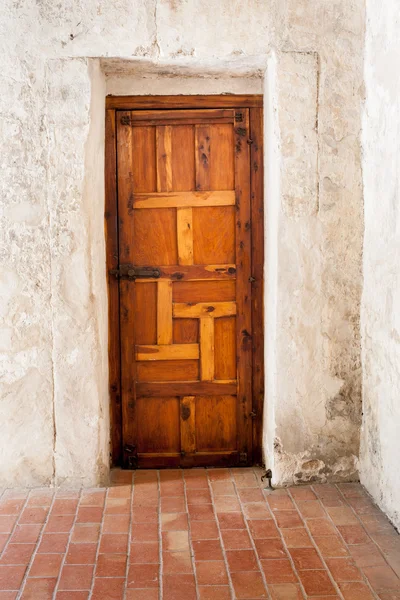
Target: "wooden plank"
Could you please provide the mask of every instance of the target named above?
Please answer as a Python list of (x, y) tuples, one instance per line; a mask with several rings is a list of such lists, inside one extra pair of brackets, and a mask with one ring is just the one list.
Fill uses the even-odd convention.
[(223, 124), (219, 123), (214, 125), (210, 129), (210, 142), (212, 154), (210, 164), (210, 188), (213, 189), (233, 190), (235, 186), (234, 177), (234, 129), (232, 124)]
[(263, 304), (264, 292), (263, 286), (264, 262), (264, 207), (263, 162), (263, 108), (251, 108), (250, 113), (250, 132), (252, 143), (250, 150), (251, 160), (251, 209), (252, 231), (252, 273), (254, 280), (252, 284), (253, 362), (253, 403), (252, 412), (256, 414), (253, 423), (253, 464), (263, 464), (262, 450), (263, 412), (265, 394), (264, 379), (264, 308)]
[(172, 192), (167, 194), (162, 192), (158, 193), (140, 193), (134, 194), (132, 199), (133, 203), (133, 208), (138, 209), (151, 209), (189, 207), (227, 206), (235, 204), (235, 195), (234, 191), (218, 190), (219, 191), (197, 192)]
[(136, 385), (136, 393), (138, 397), (155, 397), (200, 395), (204, 396), (235, 395), (237, 391), (237, 387), (236, 382), (200, 382), (196, 381), (178, 382), (172, 381), (170, 382), (138, 382)]
[[(167, 278), (176, 281), (183, 281), (234, 280), (236, 277), (236, 266), (233, 264), (219, 264), (215, 265), (176, 266), (166, 265), (156, 267), (161, 271), (161, 278)], [(153, 281), (148, 279), (138, 279), (137, 282), (146, 283)]]
[(178, 250), (178, 259), (179, 265), (193, 265), (193, 240), (192, 217), (192, 208), (177, 208), (177, 228)]
[(214, 467), (236, 467), (239, 463), (239, 454), (235, 451), (229, 452), (206, 452), (202, 453), (196, 452), (195, 454), (183, 455), (177, 453), (153, 454), (138, 454), (138, 467), (142, 469), (164, 468), (207, 467), (211, 465)]
[(214, 376), (216, 380), (235, 379), (237, 367), (236, 362), (236, 328), (235, 317), (223, 317), (215, 320), (215, 329), (214, 333), (215, 337), (215, 372)]
[(214, 318), (207, 316), (200, 319), (200, 375), (202, 381), (212, 381), (214, 377)]
[(156, 149), (157, 171), (157, 192), (168, 192), (172, 190), (172, 130), (171, 126), (158, 126), (156, 129)]
[(129, 123), (132, 124), (143, 121), (161, 121), (168, 124), (173, 121), (179, 122), (197, 120), (195, 119), (213, 121), (211, 120), (230, 119), (232, 123), (234, 119), (234, 109), (209, 109), (205, 110), (200, 109), (180, 110), (158, 110), (133, 110), (130, 116)]
[(141, 361), (150, 361), (199, 359), (199, 344), (172, 344), (170, 345), (136, 345), (136, 360)]
[(237, 417), (238, 450), (243, 456), (247, 456), (247, 465), (252, 459), (252, 420), (249, 416), (252, 409), (252, 332), (251, 309), (251, 213), (250, 190), (250, 154), (248, 141), (249, 137), (249, 111), (244, 109), (240, 111), (241, 118), (235, 131), (235, 184), (237, 213), (236, 220), (236, 258), (237, 276), (236, 283), (238, 311), (236, 321), (237, 343), (237, 377), (239, 386), (237, 408), (238, 412)]
[(235, 206), (214, 206), (205, 208), (199, 207), (193, 209), (193, 221), (194, 241), (193, 248), (195, 264), (222, 263), (235, 263), (235, 238), (236, 216)]
[(196, 448), (195, 415), (195, 396), (186, 396), (180, 399), (180, 425), (181, 447), (181, 452), (187, 453), (191, 453), (195, 452)]
[(195, 158), (194, 135), (194, 127), (191, 125), (181, 125), (172, 127), (172, 189), (177, 192), (182, 191), (195, 191)]
[(210, 150), (211, 152), (210, 143), (210, 125), (195, 125), (195, 168), (196, 190), (210, 190)]
[(158, 284), (153, 280), (148, 284), (139, 283), (131, 284), (127, 287), (134, 287), (134, 308), (135, 330), (135, 344), (157, 344), (157, 292)]
[(176, 281), (173, 285), (173, 302), (177, 303), (210, 302), (217, 302), (235, 301), (236, 296), (235, 283), (234, 280), (212, 281)]
[(210, 317), (215, 318), (236, 315), (236, 302), (220, 302), (208, 303), (202, 302), (197, 304), (187, 303), (177, 303), (173, 304), (173, 317), (178, 318), (195, 318)]
[(172, 333), (172, 282), (169, 280), (161, 280), (157, 282), (157, 343), (160, 345), (171, 345), (173, 340)]
[(110, 95), (106, 97), (106, 107), (110, 109), (128, 110), (149, 109), (170, 109), (168, 110), (199, 108), (205, 109), (216, 108), (242, 108), (263, 107), (263, 95), (241, 95), (225, 94), (223, 95), (164, 95), (156, 96), (152, 95), (148, 96), (112, 96)]
[(186, 343), (199, 343), (199, 319), (195, 318), (191, 319), (185, 319), (182, 318), (178, 319), (173, 319), (173, 344)]
[(142, 398), (137, 395), (137, 418), (140, 424), (136, 445), (138, 453), (147, 453), (160, 452), (164, 453), (175, 452), (179, 452), (180, 448), (180, 401), (175, 397), (171, 396), (151, 398)]
[[(122, 464), (126, 467), (130, 466), (130, 454), (124, 450), (128, 446), (134, 446), (137, 435), (137, 422), (134, 417), (135, 413), (136, 403), (134, 382), (136, 378), (136, 365), (134, 353), (135, 328), (133, 286), (127, 281), (120, 281), (120, 332), (129, 331), (129, 335), (121, 335), (121, 385), (122, 407)], [(119, 259), (120, 264), (129, 257), (131, 228), (131, 221), (132, 217), (129, 205), (129, 199), (133, 192), (134, 186), (133, 180), (134, 176), (132, 166), (133, 162), (132, 129), (124, 127), (117, 123), (117, 157), (118, 179), (118, 211), (120, 232)]]
[(221, 451), (232, 451), (237, 450), (237, 439), (236, 408), (237, 400), (236, 395), (220, 395), (216, 396), (196, 396), (196, 421), (202, 425), (196, 433), (196, 449), (198, 452)]
[(124, 260), (135, 265), (150, 266), (157, 266), (161, 264), (177, 265), (178, 259), (176, 219), (176, 211), (172, 208), (163, 208), (150, 211), (132, 211), (133, 226), (131, 228), (133, 232), (129, 246), (129, 255), (131, 260)]
[[(168, 120), (168, 124), (172, 126), (191, 125), (191, 126), (198, 125), (203, 125), (212, 123), (225, 124), (233, 124), (233, 117), (209, 118), (211, 117), (195, 117), (189, 118), (184, 119)], [(162, 121), (155, 119), (147, 119), (149, 120), (135, 121), (126, 126), (134, 128), (146, 126), (149, 127), (157, 127)]]
[[(120, 365), (119, 303), (119, 284), (116, 278), (108, 275), (108, 319), (109, 327), (108, 346), (109, 368), (109, 384), (110, 404), (112, 465), (118, 465), (122, 457), (122, 425)], [(117, 193), (116, 179), (117, 175), (116, 135), (115, 110), (107, 110), (105, 125), (105, 229), (106, 251), (106, 266), (107, 272), (118, 267), (118, 226)]]
[(150, 361), (136, 362), (137, 382), (180, 382), (191, 381), (195, 382), (199, 380), (199, 360), (195, 359), (191, 360), (176, 360)]

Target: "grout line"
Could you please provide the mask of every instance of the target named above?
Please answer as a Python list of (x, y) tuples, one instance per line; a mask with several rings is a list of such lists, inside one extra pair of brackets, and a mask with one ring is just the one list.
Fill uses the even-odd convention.
[[(48, 508), (48, 512), (39, 534), (36, 544), (29, 563), (26, 569), (23, 580), (20, 585), (19, 591), (16, 597), (16, 600), (20, 599), (27, 580), (29, 575), (29, 573), (37, 553), (38, 548), (42, 540), (43, 535), (47, 524), (50, 517), (51, 513), (56, 497), (56, 489), (54, 489), (54, 493), (52, 499)], [(28, 500), (30, 497), (30, 493), (29, 493), (23, 510), (26, 508)], [(39, 507), (31, 507), (34, 508), (41, 508)], [(23, 511), (21, 511), (20, 515), (21, 515)]]
[(126, 556), (126, 561), (125, 578), (123, 590), (123, 600), (127, 599), (126, 598), (129, 573), (132, 536), (133, 520), (132, 522), (134, 491), (135, 493), (134, 482), (135, 472), (132, 472), (131, 485), (130, 504), (129, 521), (128, 540), (128, 544)]
[(157, 514), (158, 522), (158, 530), (159, 552), (159, 600), (163, 600), (163, 571), (162, 550), (163, 552), (162, 543), (162, 537), (161, 526), (162, 528), (161, 519), (161, 483), (160, 472), (161, 471), (157, 470), (158, 504), (158, 510)]
[[(92, 576), (92, 581), (88, 596), (88, 600), (92, 597), (93, 592), (95, 583), (95, 574), (97, 566), (100, 547), (102, 537), (102, 533), (104, 524), (105, 514), (106, 500), (107, 502), (109, 488), (106, 488), (103, 504), (102, 517), (100, 524), (98, 544), (97, 542), (96, 554)], [(79, 508), (79, 502), (78, 504), (78, 510)], [(67, 547), (66, 556), (68, 549)]]
[[(313, 545), (318, 555), (321, 560), (325, 570), (333, 585), (336, 590), (339, 597), (345, 600), (344, 596), (340, 589), (338, 584), (333, 577), (331, 573), (325, 560), (325, 558), (314, 540), (310, 530), (308, 526), (307, 521), (303, 516), (297, 505), (295, 498), (291, 495), (290, 488), (288, 488), (288, 494), (292, 501), (301, 519)], [(321, 502), (322, 507), (326, 514), (328, 514)], [(310, 490), (311, 488), (314, 494), (314, 491), (310, 485)], [(319, 498), (315, 495), (317, 500), (319, 501)], [(334, 524), (334, 528), (337, 529), (335, 525)], [(322, 536), (325, 537), (330, 537), (328, 536)]]
[[(345, 505), (350, 508), (357, 519), (359, 524), (360, 525), (370, 541), (376, 546), (383, 557), (388, 567), (391, 568), (390, 564), (386, 560), (384, 554), (365, 528), (361, 520), (351, 504), (349, 504), (347, 499), (342, 492), (340, 488), (339, 489), (336, 484), (335, 487), (343, 499), (346, 504)], [(361, 573), (368, 587), (375, 597), (379, 600), (379, 596), (377, 592), (376, 593), (365, 574), (362, 568), (357, 566)], [(344, 539), (338, 528), (338, 533), (346, 547), (350, 546)], [(393, 573), (398, 577), (394, 570), (392, 569)]]
[(74, 528), (77, 518), (81, 500), (82, 494), (82, 487), (79, 492), (78, 501), (73, 522), (71, 526), (66, 547), (63, 559), (62, 559), (59, 572), (54, 590), (52, 599), (55, 600), (58, 590), (59, 583), (61, 578), (61, 576), (65, 563), (66, 558), (69, 548)]
[[(285, 539), (281, 530), (278, 526), (277, 520), (273, 510), (269, 505), (268, 501), (264, 496), (267, 506), (271, 514), (272, 519), (277, 529), (283, 546), (286, 552), (287, 557), (291, 564), (293, 570), (298, 581), (302, 594), (305, 599), (308, 597), (305, 591), (305, 589), (299, 575), (297, 568), (296, 568)], [(261, 487), (262, 491), (267, 488), (262, 488)], [(285, 508), (280, 510), (286, 510)]]
[[(244, 520), (246, 529), (249, 536), (250, 542), (256, 557), (256, 560), (263, 580), (264, 586), (267, 592), (268, 598), (272, 598), (272, 594), (271, 594), (262, 566), (254, 540), (244, 511), (244, 507), (239, 495), (234, 474), (232, 474), (233, 481), (233, 485), (240, 505), (242, 516)], [(259, 489), (258, 485), (256, 489)], [(253, 472), (253, 470), (250, 471)]]
[[(235, 599), (236, 597), (232, 580), (227, 558), (220, 527), (218, 517), (218, 513), (217, 513), (214, 500), (215, 500), (210, 479), (209, 478), (209, 471), (210, 470), (206, 469), (207, 480), (211, 497), (212, 505), (215, 519), (218, 531), (220, 544), (222, 551), (224, 561), (226, 570), (232, 599)], [(229, 472), (231, 477), (231, 483), (232, 481), (232, 474), (229, 468)]]
[[(184, 490), (185, 506), (186, 510), (188, 526), (188, 531), (189, 549), (190, 553), (193, 572), (195, 583), (196, 598), (199, 600), (200, 598), (196, 567), (194, 553), (192, 536), (191, 535), (191, 520), (189, 514), (187, 498), (187, 494), (186, 481), (183, 470), (182, 475)], [(207, 473), (206, 475), (207, 481), (208, 481)]]
[[(16, 516), (16, 519), (11, 531), (8, 535), (9, 536), (7, 541), (3, 549), (0, 553), (0, 558), (3, 556), (8, 546), (11, 542), (11, 539), (19, 523), (19, 520), (22, 513), (25, 509), (27, 505), (27, 503), (29, 499), (30, 493), (28, 489), (27, 495), (23, 504), (22, 507), (17, 515), (1, 515), (4, 516)], [(4, 495), (7, 490), (3, 490), (3, 497)], [(35, 553), (35, 548), (34, 551)]]

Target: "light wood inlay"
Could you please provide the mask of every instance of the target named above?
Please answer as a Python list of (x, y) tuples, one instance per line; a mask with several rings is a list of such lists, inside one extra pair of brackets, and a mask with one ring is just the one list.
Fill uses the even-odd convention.
[(141, 361), (179, 360), (198, 359), (199, 357), (199, 344), (173, 344), (169, 345), (136, 345), (136, 360)]
[(133, 195), (133, 205), (135, 209), (146, 209), (192, 207), (227, 206), (235, 204), (235, 192), (230, 190), (216, 190), (218, 191), (196, 192), (171, 192), (167, 194), (162, 192), (144, 193), (137, 193)]
[(178, 259), (180, 265), (193, 265), (193, 240), (192, 217), (192, 208), (177, 208), (177, 225), (178, 247)]
[(210, 131), (210, 127), (207, 125), (195, 125), (195, 154), (196, 176), (196, 190), (210, 190), (210, 138), (211, 140)]
[(204, 381), (212, 381), (214, 377), (214, 319), (211, 317), (203, 317), (200, 321), (200, 360), (201, 368), (200, 366), (201, 380)]
[(197, 318), (208, 317), (215, 318), (227, 316), (231, 316), (236, 314), (236, 302), (209, 302), (211, 303), (202, 302), (197, 304), (185, 303), (177, 303), (173, 304), (173, 317), (178, 318)]
[(157, 284), (157, 341), (160, 345), (164, 344), (165, 345), (172, 344), (173, 333), (172, 316), (172, 280), (160, 280)]
[(156, 128), (157, 167), (157, 192), (168, 192), (172, 190), (172, 127), (167, 125), (168, 126), (160, 126)]

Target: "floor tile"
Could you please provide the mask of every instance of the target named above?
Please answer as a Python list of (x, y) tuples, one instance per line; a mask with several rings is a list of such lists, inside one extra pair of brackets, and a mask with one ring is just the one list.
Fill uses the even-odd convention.
[(178, 469), (126, 471), (116, 470), (111, 475), (112, 485), (107, 489), (67, 490), (39, 489), (28, 492), (8, 491), (0, 501), (0, 600), (81, 600), (158, 600), (161, 592), (164, 600), (254, 600), (269, 597), (273, 600), (302, 600), (302, 585), (309, 600), (387, 600), (400, 600), (400, 537), (383, 514), (376, 507), (360, 484), (307, 485), (269, 491), (260, 480), (261, 469), (200, 469)]

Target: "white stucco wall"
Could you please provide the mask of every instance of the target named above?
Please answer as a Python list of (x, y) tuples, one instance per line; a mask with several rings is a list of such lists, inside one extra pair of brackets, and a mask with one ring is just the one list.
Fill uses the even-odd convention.
[(292, 0), (250, 0), (244, 10), (242, 0), (199, 3), (192, 0), (150, 0), (111, 2), (88, 0), (84, 3), (4, 1), (0, 56), (2, 165), (0, 209), (1, 380), (0, 485), (96, 484), (108, 477), (108, 431), (107, 312), (103, 228), (103, 191), (104, 97), (106, 93), (181, 93), (260, 92), (267, 61), (266, 94), (275, 125), (266, 127), (266, 147), (273, 152), (266, 164), (272, 178), (267, 180), (266, 338), (271, 341), (266, 360), (267, 399), (265, 444), (267, 460), (279, 482), (354, 478), (357, 474), (361, 386), (359, 327), (362, 221), (360, 142), (360, 102), (362, 94), (363, 0), (335, 0), (329, 3)]
[(400, 455), (400, 264), (400, 71), (400, 36), (399, 3), (388, 0), (378, 2), (367, 0), (366, 56), (365, 69), (366, 100), (363, 121), (363, 167), (365, 204), (364, 283), (362, 302), (363, 381), (363, 418), (361, 456), (361, 480), (377, 502), (399, 528), (400, 526), (400, 472), (398, 463)]

